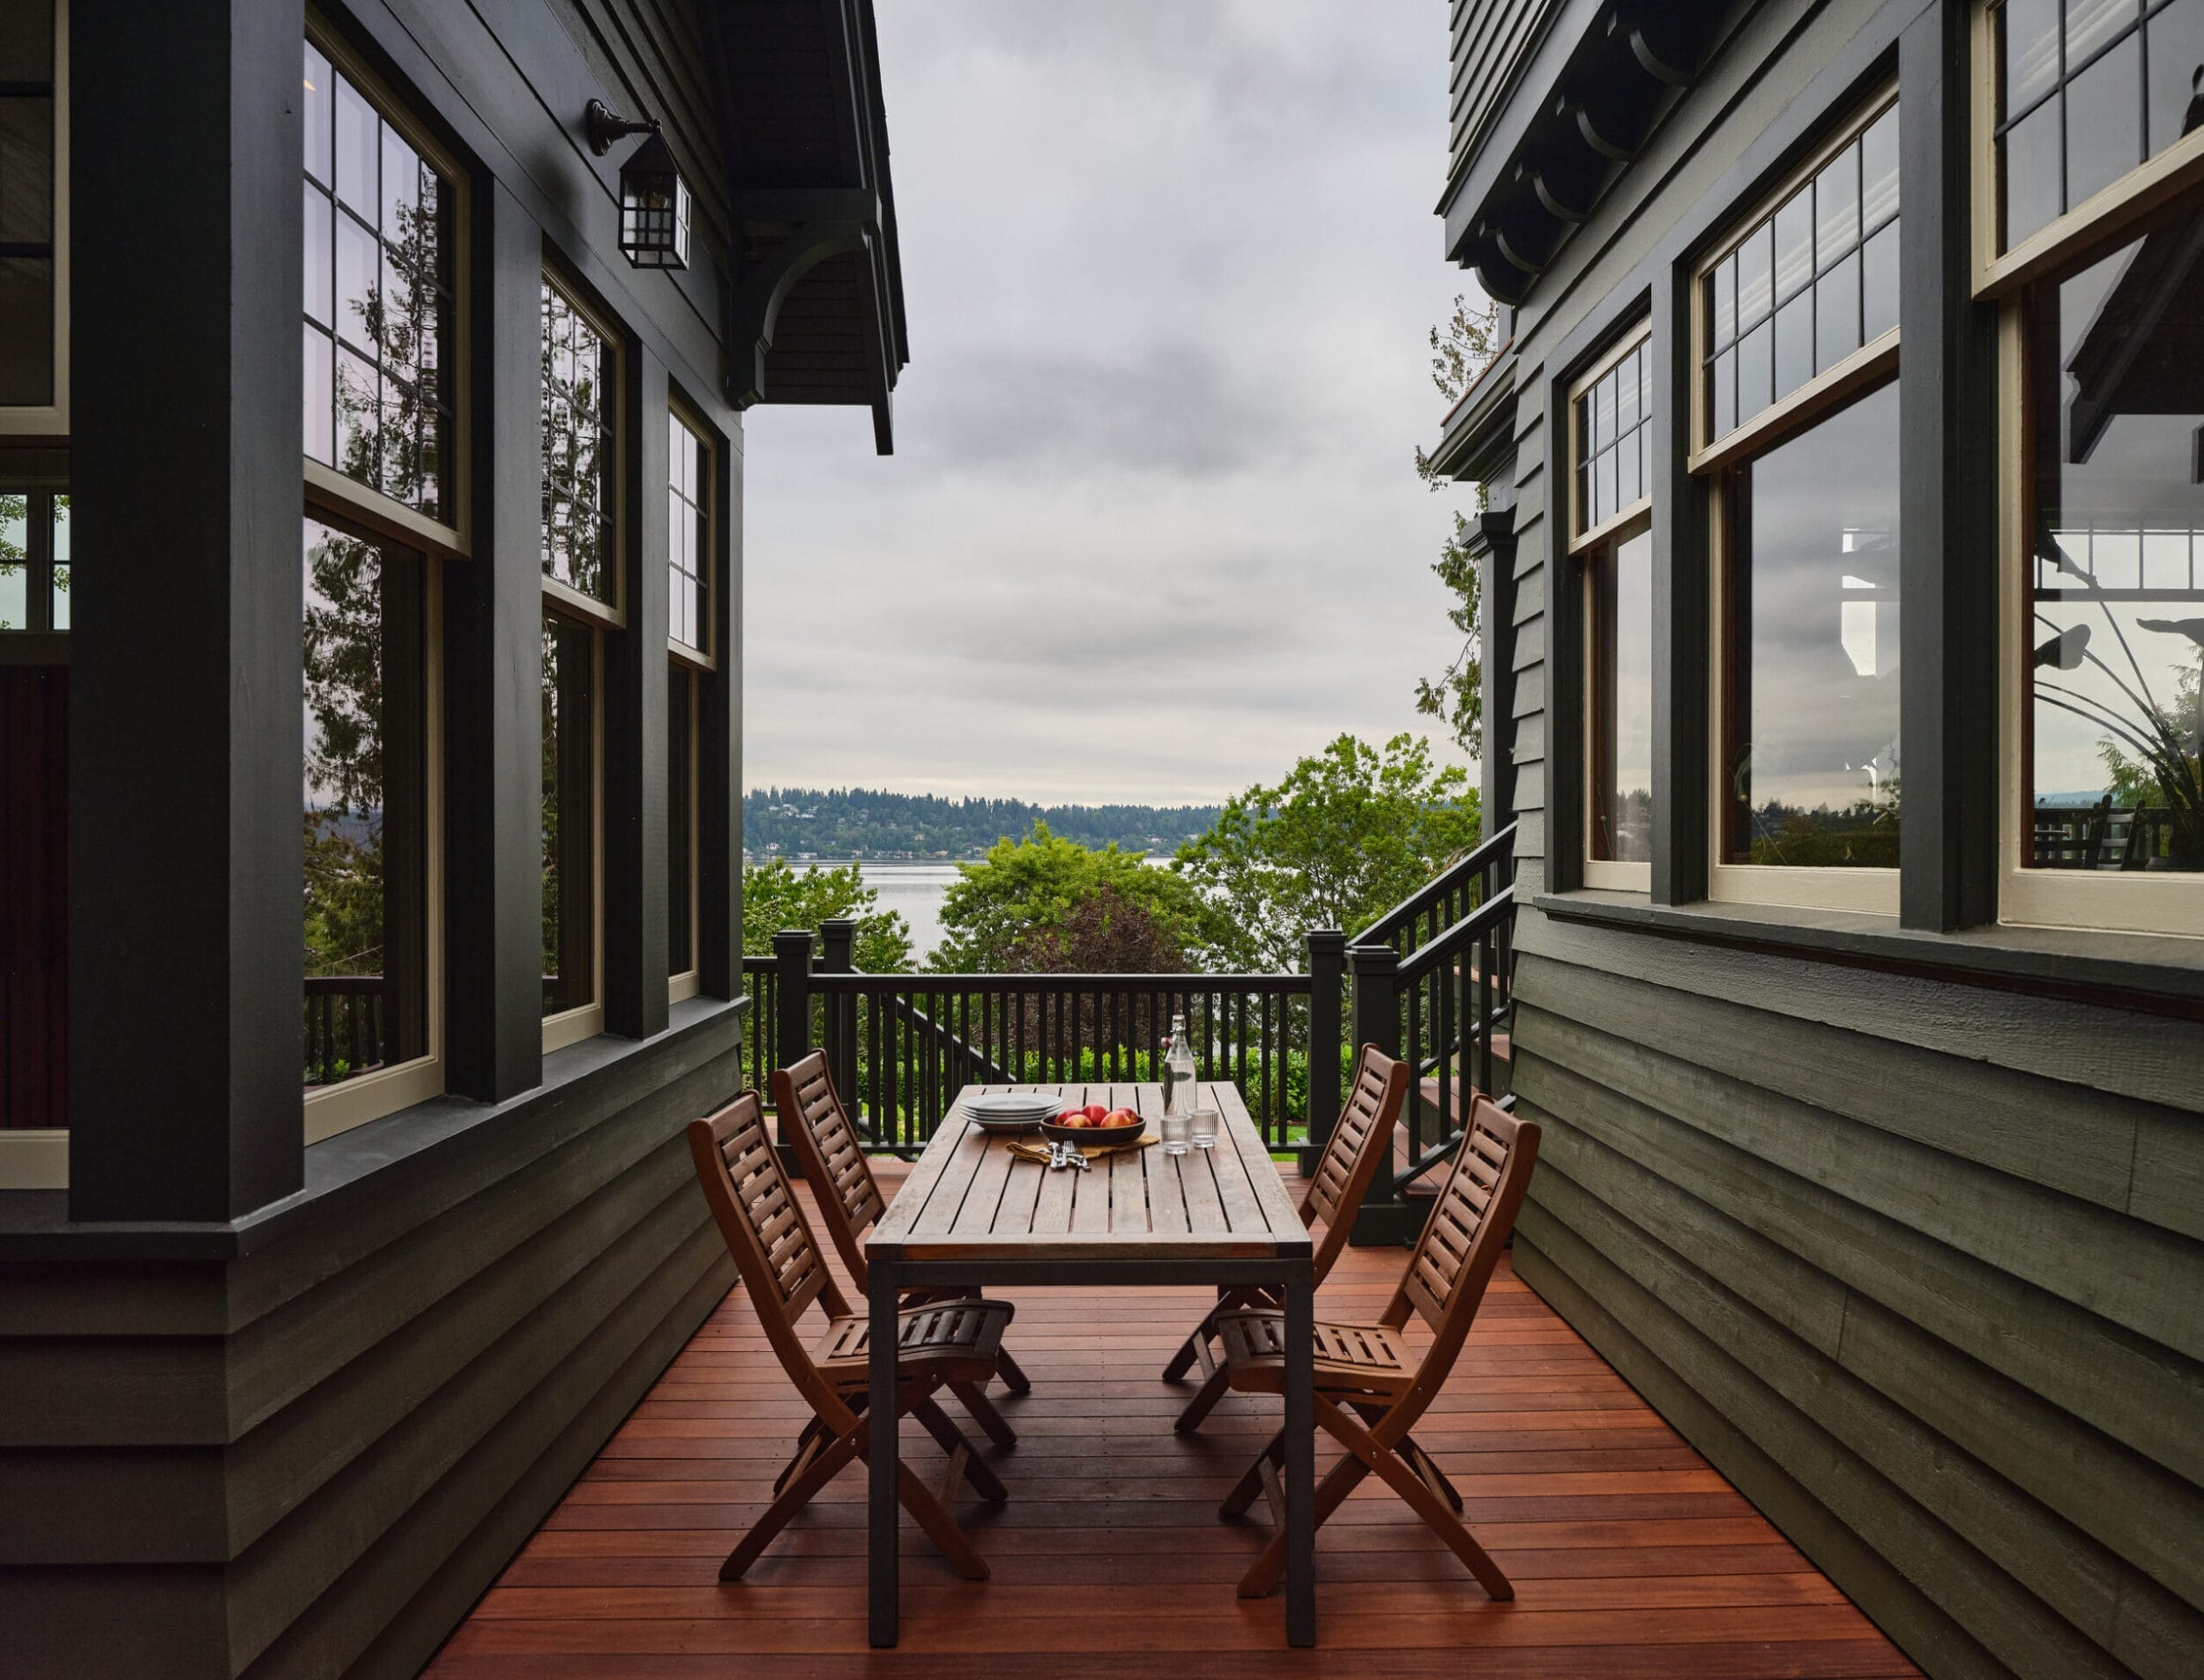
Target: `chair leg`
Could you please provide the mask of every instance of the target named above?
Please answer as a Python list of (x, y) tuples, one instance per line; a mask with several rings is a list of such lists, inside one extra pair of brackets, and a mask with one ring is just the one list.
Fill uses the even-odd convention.
[(1431, 1453), (1411, 1437), (1404, 1434), (1401, 1444), (1402, 1449), (1424, 1479), (1450, 1506), (1458, 1516), (1464, 1509), (1462, 1496)]
[[(1352, 1454), (1335, 1468), (1335, 1474), (1346, 1464), (1358, 1464), (1376, 1474), (1445, 1542), (1496, 1602), (1513, 1599), (1512, 1584), (1446, 1503), (1398, 1453), (1321, 1394), (1314, 1401), (1318, 1422)], [(1284, 1535), (1277, 1535), (1243, 1580), (1240, 1590), (1244, 1596), (1275, 1557), (1275, 1566), (1270, 1568), (1265, 1592), (1284, 1569)], [(1328, 1514), (1320, 1489), (1318, 1521)]]
[(773, 1487), (777, 1496), (793, 1476), (799, 1475), (818, 1450), (825, 1435), (824, 1427), (815, 1414), (800, 1432), (793, 1455), (776, 1477)]
[[(964, 1478), (984, 1501), (999, 1504), (1007, 1499), (1007, 1490), (988, 1466), (972, 1451), (969, 1443), (936, 1401), (929, 1399), (916, 1402), (910, 1409), (942, 1448), (953, 1457), (961, 1451), (965, 1456), (962, 1469)], [(970, 1385), (954, 1385), (952, 1389), (961, 1389)]]
[(858, 1433), (837, 1437), (790, 1482), (739, 1542), (722, 1565), (719, 1577), (721, 1581), (738, 1580), (792, 1518), (857, 1453)]
[(971, 1382), (957, 1382), (947, 1385), (972, 1417), (999, 1447), (1015, 1446), (1017, 1438), (1016, 1433), (986, 1394), (981, 1385)]
[[(1318, 1483), (1314, 1492), (1314, 1523), (1319, 1528), (1369, 1473), (1367, 1467), (1351, 1454), (1337, 1461)], [(1282, 1524), (1276, 1528), (1238, 1587), (1238, 1595), (1247, 1599), (1266, 1596), (1276, 1586), (1284, 1571), (1286, 1535)]]
[(1023, 1395), (1031, 1393), (1031, 1382), (1010, 1354), (1006, 1350), (998, 1352), (997, 1373), (1009, 1392), (1016, 1394)]
[(1266, 1445), (1257, 1458), (1219, 1505), (1220, 1518), (1233, 1519), (1243, 1515), (1263, 1490), (1263, 1467), (1267, 1463), (1275, 1468), (1283, 1463), (1284, 1450), (1284, 1433), (1280, 1430)]
[(976, 1580), (989, 1580), (989, 1567), (956, 1523), (952, 1515), (907, 1463), (898, 1463), (898, 1499), (904, 1509), (910, 1513), (948, 1560), (954, 1572), (963, 1579)]
[(1175, 1431), (1180, 1434), (1190, 1434), (1197, 1431), (1207, 1416), (1228, 1390), (1229, 1374), (1227, 1368), (1220, 1364), (1213, 1369), (1183, 1409), (1173, 1425)]
[(1194, 1333), (1180, 1346), (1164, 1369), (1161, 1379), (1166, 1382), (1175, 1382), (1182, 1379), (1194, 1365), (1203, 1346), (1215, 1333), (1216, 1319), (1225, 1308), (1227, 1297), (1221, 1289), (1218, 1301), (1210, 1310)]

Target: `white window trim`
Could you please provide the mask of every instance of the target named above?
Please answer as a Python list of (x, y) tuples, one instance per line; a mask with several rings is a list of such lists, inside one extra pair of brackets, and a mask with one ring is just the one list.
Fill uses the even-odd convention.
[(601, 1034), (605, 1030), (604, 980), (605, 887), (605, 853), (604, 678), (606, 654), (604, 632), (593, 624), (590, 626), (592, 673), (590, 727), (592, 733), (592, 1002), (541, 1019), (541, 1052), (546, 1055)]
[(310, 494), (333, 509), (437, 556), (465, 557), (471, 553), (472, 462), (471, 435), (471, 326), (467, 301), (471, 294), (471, 182), (466, 168), (413, 117), (406, 103), (361, 59), (311, 6), (306, 12), (305, 41), (329, 58), (332, 66), (365, 92), (377, 112), (436, 170), (453, 196), (451, 227), (453, 242), (453, 435), (448, 480), (452, 521), (437, 521), (302, 452), (304, 479)]
[(69, 1130), (58, 1128), (0, 1130), (0, 1189), (66, 1190), (69, 1186)]
[[(0, 439), (23, 436), (66, 438), (70, 430), (70, 307), (71, 204), (69, 0), (55, 0), (54, 200), (54, 398), (52, 405), (34, 407), (0, 407)], [(10, 1184), (4, 1153), (0, 1155), (0, 1184)]]
[(436, 655), (442, 643), (443, 593), (441, 569), (432, 558), (424, 557), (424, 710), (426, 982), (427, 1053), (421, 1057), (332, 1085), (307, 1089), (303, 1099), (304, 1138), (309, 1146), (442, 1094), (444, 1089), (444, 841), (443, 660)]
[(2032, 668), (2021, 658), (2021, 649), (2030, 645), (2029, 569), (2021, 511), (2026, 490), (2027, 441), (2022, 423), (2026, 345), (2020, 301), (2015, 296), (2000, 309), (1998, 351), (1999, 391), (1999, 524), (2000, 724), (1999, 921), (2015, 925), (2081, 928), (2185, 939), (2204, 935), (2204, 875), (2036, 868), (2027, 862), (2032, 852), (2032, 814), (2026, 800), (2023, 753)]
[(2204, 130), (2185, 136), (2005, 252), (1997, 250), (1998, 190), (1994, 139), (1999, 75), (1994, 21), (1996, 4), (1985, 0), (1976, 6), (1973, 19), (1972, 162), (1972, 234), (1977, 298), (2006, 295), (2063, 264), (2081, 243), (2101, 241), (2204, 182)]

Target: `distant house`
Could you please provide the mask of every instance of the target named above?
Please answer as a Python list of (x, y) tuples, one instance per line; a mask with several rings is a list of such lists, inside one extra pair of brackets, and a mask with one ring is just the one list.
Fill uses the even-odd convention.
[(1441, 204), (1446, 251), (1499, 302), (1499, 353), (1445, 416), (1433, 453), (1442, 471), (1481, 485), (1485, 810), (1518, 824), (1516, 1102), (1545, 1123), (1545, 1148), (1515, 1242), (1515, 1267), (1933, 1676), (2193, 1674), (2204, 1643), (2204, 41), (2194, 7), (1901, 0), (1710, 6), (1473, 0), (1453, 7), (1453, 151)]

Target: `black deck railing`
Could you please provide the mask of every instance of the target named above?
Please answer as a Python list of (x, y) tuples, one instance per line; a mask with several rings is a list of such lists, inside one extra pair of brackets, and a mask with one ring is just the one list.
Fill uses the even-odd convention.
[(1398, 1165), (1374, 1184), (1357, 1227), (1359, 1239), (1411, 1240), (1419, 1227), (1423, 1210), (1411, 1205), (1411, 1187), (1449, 1157), (1459, 1141), (1473, 1093), (1499, 1091), (1495, 1037), (1507, 1030), (1512, 1006), (1515, 825), (1510, 825), (1363, 931), (1348, 950), (1353, 1042), (1372, 1044), (1410, 1062), (1415, 1082), (1403, 1113)]
[(773, 954), (743, 958), (752, 1004), (746, 1057), (750, 1082), (766, 1090), (772, 1069), (823, 1047), (840, 1092), (875, 1149), (910, 1157), (922, 1148), (964, 1087), (973, 1084), (1121, 1084), (1153, 1081), (1173, 1015), (1185, 1015), (1202, 1078), (1234, 1082), (1270, 1148), (1300, 1152), (1305, 1168), (1330, 1136), (1356, 1046), (1367, 1041), (1410, 1061), (1419, 1084), (1402, 1119), (1405, 1148), (1399, 1168), (1380, 1178), (1357, 1230), (1359, 1240), (1410, 1239), (1420, 1218), (1411, 1187), (1450, 1155), (1473, 1089), (1497, 1089), (1494, 1036), (1505, 1030), (1511, 1000), (1514, 844), (1512, 825), (1370, 925), (1352, 945), (1336, 929), (1309, 933), (1302, 972), (1262, 974), (868, 974), (852, 961), (856, 923), (845, 919), (775, 934)]

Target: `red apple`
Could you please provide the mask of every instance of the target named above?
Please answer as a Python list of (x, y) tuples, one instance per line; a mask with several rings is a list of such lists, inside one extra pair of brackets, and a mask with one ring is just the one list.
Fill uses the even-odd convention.
[(1082, 1111), (1090, 1120), (1098, 1123), (1106, 1119), (1111, 1111), (1107, 1105), (1099, 1104), (1090, 1104)]
[(1140, 1123), (1140, 1116), (1131, 1110), (1121, 1108), (1109, 1112), (1104, 1124), (1113, 1126), (1135, 1126)]

